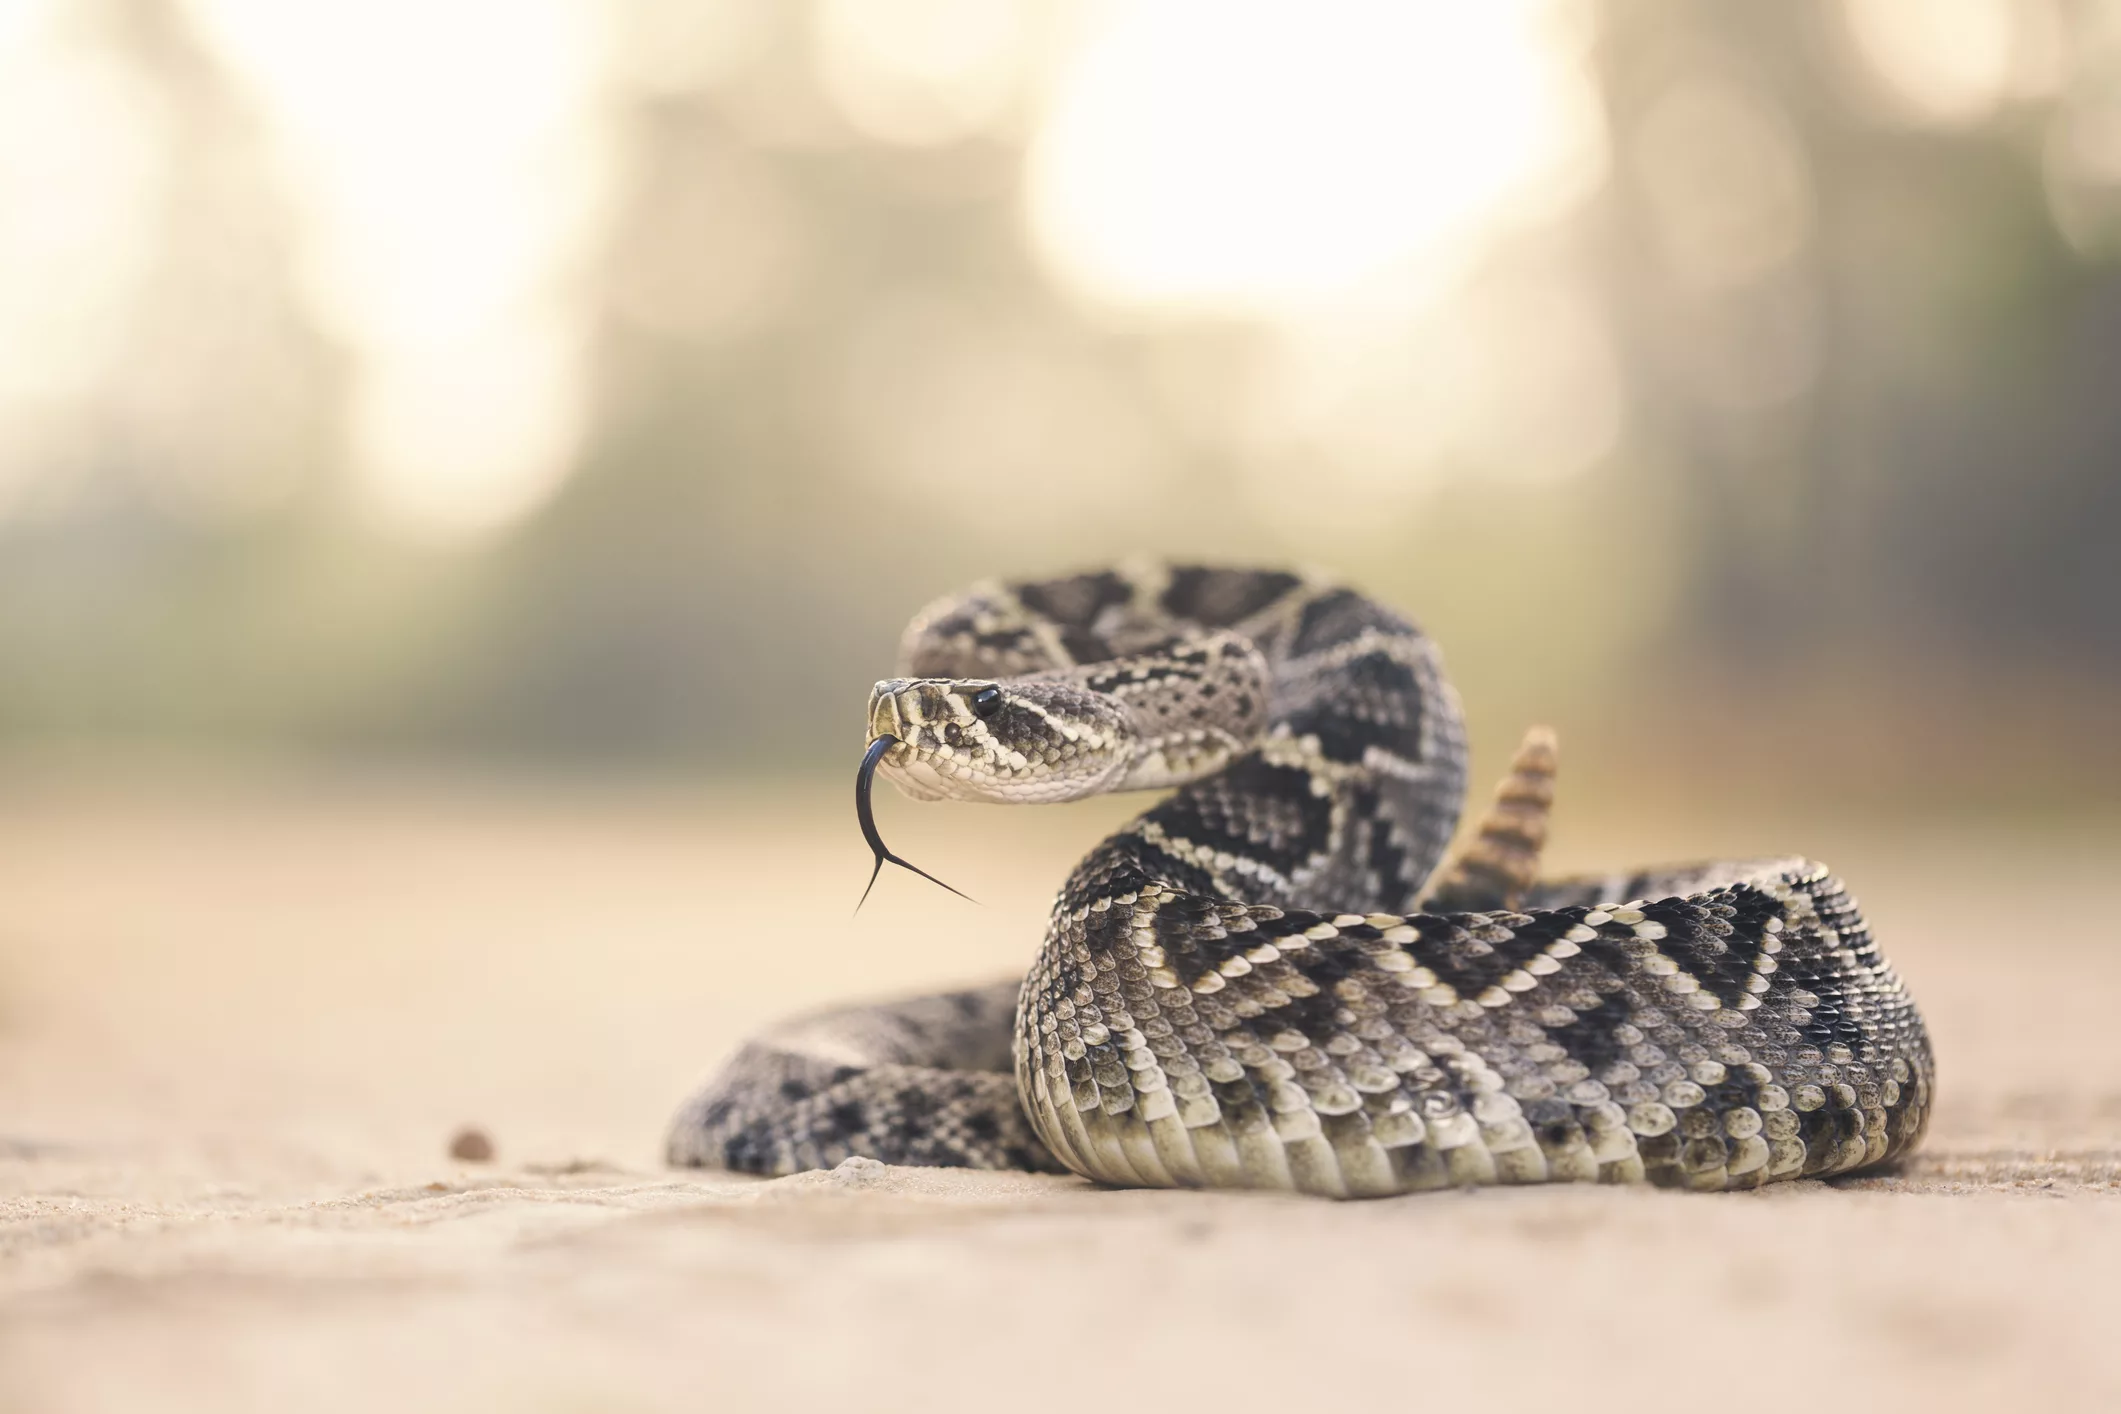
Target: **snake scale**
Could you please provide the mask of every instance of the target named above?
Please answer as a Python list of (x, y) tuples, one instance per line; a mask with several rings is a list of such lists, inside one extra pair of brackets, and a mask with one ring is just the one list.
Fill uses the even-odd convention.
[(1844, 1173), (1905, 1155), (1921, 1138), (1935, 1083), (1930, 1044), (1917, 1008), (1839, 881), (1804, 858), (1709, 863), (1609, 877), (1537, 878), (1555, 764), (1550, 736), (1529, 734), (1487, 815), (1453, 863), (1443, 866), (1466, 782), (1461, 711), (1431, 641), (1401, 615), (1327, 578), (1255, 569), (1152, 565), (1024, 583), (988, 582), (929, 606), (906, 631), (901, 676), (876, 684), (867, 714), (877, 768), (915, 798), (1037, 803), (1115, 790), (1177, 788), (1082, 859), (1064, 886), (1029, 976), (980, 989), (800, 1018), (752, 1040), (677, 1116), (667, 1146), (671, 1162), (779, 1175), (863, 1156), (890, 1163), (1072, 1171), (1111, 1185), (1281, 1189), (1352, 1198), (1485, 1183), (1628, 1180), (1710, 1191)]

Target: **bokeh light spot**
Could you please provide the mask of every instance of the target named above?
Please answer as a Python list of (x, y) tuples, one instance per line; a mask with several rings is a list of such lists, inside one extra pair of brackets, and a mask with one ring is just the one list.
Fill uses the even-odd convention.
[(2011, 88), (2019, 25), (2012, 0), (1926, 0), (1918, 7), (1901, 0), (1842, 0), (1841, 17), (1854, 51), (1888, 99), (1915, 121), (1947, 125), (1971, 123), (1987, 116)]
[(1803, 248), (1811, 230), (1812, 200), (1805, 158), (1789, 122), (1770, 101), (1733, 79), (1706, 74), (1681, 81), (1654, 101), (1639, 131), (1636, 153), (1649, 212), (1667, 265), (1682, 283), (1702, 290), (1745, 283), (1789, 260)]
[(1456, 4), (1401, 0), (1335, 0), (1306, 4), (1259, 0), (1141, 0), (1102, 11), (1055, 87), (1029, 168), (1031, 221), (1043, 249), (1065, 278), (1095, 298), (1125, 304), (1275, 308), (1334, 294), (1397, 264), (1417, 264), (1445, 282), (1473, 259), (1483, 235), (1515, 208), (1549, 211), (1583, 194), (1603, 172), (1602, 127), (1556, 5), (1530, 3)]

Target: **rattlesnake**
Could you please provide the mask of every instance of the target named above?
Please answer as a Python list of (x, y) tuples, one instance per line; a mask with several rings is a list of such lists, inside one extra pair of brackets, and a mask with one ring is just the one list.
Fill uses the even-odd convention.
[(1491, 1182), (1640, 1180), (1712, 1191), (1845, 1172), (1902, 1156), (1920, 1140), (1935, 1080), (1928, 1036), (1912, 1000), (1838, 880), (1806, 859), (1714, 863), (1604, 878), (1535, 879), (1555, 764), (1550, 735), (1530, 733), (1484, 822), (1453, 865), (1436, 873), (1459, 816), (1466, 757), (1459, 707), (1431, 641), (1393, 611), (1321, 577), (1245, 569), (1144, 565), (1031, 583), (986, 583), (927, 608), (906, 632), (903, 672), (872, 691), (861, 812), (866, 833), (869, 767), (916, 797), (1048, 802), (1117, 789), (1180, 788), (1091, 851), (1064, 885), (1029, 977), (953, 994), (802, 1018), (750, 1042), (675, 1120), (670, 1161), (777, 1175), (863, 1156), (892, 1163), (1065, 1170), (1117, 1185), (1269, 1188), (1354, 1197)]

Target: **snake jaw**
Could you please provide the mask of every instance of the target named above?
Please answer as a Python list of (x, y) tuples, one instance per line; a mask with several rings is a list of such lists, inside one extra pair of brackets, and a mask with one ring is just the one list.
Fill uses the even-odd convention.
[(922, 759), (915, 748), (902, 741), (887, 752), (880, 764), (881, 773), (895, 784), (902, 794), (919, 801), (934, 802), (953, 798), (941, 775), (932, 764)]

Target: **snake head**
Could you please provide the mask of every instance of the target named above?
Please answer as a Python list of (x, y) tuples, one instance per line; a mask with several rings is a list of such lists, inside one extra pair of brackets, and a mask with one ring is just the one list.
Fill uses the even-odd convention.
[(1134, 754), (1133, 733), (1125, 710), (1109, 696), (1057, 678), (1027, 677), (999, 681), (984, 679), (894, 678), (876, 683), (868, 704), (868, 737), (895, 737), (878, 767), (908, 795), (925, 800), (950, 799), (999, 803), (1043, 803), (1077, 799), (1107, 789), (1125, 773)]

